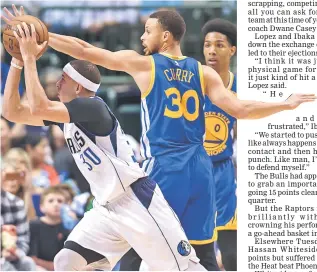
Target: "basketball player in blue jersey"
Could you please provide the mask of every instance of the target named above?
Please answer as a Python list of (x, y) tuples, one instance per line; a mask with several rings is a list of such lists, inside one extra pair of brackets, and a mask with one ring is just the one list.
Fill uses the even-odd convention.
[[(94, 95), (100, 85), (100, 74), (98, 68), (93, 64), (87, 61), (77, 60), (72, 61), (64, 67), (62, 76), (57, 85), (58, 96), (61, 101), (49, 101), (39, 80), (36, 65), (36, 58), (45, 45), (37, 45), (35, 27), (31, 23), (31, 34), (25, 22), (17, 26), (19, 34), (13, 32), (20, 45), (23, 62), (13, 59), (5, 87), (3, 110), (3, 116), (13, 122), (39, 126), (55, 124), (61, 128), (70, 151), (78, 167), (90, 185), (91, 191), (95, 198), (93, 207), (84, 217), (69, 235), (63, 249), (54, 258), (54, 268), (58, 271), (84, 270), (88, 263), (92, 267), (103, 265), (103, 269), (111, 270), (122, 257), (132, 246), (149, 265), (151, 270), (181, 271), (186, 270), (205, 270), (196, 256), (195, 251), (190, 245), (177, 217), (164, 198), (159, 188), (154, 181), (149, 178), (133, 157), (133, 152), (117, 120), (103, 100)], [(26, 104), (21, 103), (18, 88), (23, 64), (25, 68), (26, 91), (28, 100)]]
[[(188, 238), (195, 249), (204, 267), (208, 270), (218, 270), (213, 247), (215, 222), (215, 186), (210, 165), (210, 160), (204, 149), (203, 140), (205, 132), (204, 108), (205, 94), (215, 104), (234, 117), (248, 119), (262, 118), (284, 110), (294, 109), (304, 102), (314, 101), (316, 97), (310, 94), (294, 94), (288, 100), (277, 103), (265, 103), (253, 101), (241, 101), (225, 88), (219, 75), (210, 67), (201, 65), (198, 61), (182, 55), (180, 44), (186, 30), (186, 25), (182, 17), (176, 11), (159, 11), (150, 15), (145, 25), (145, 31), (141, 38), (145, 57), (132, 50), (125, 50), (114, 52), (96, 47), (82, 40), (73, 37), (49, 33), (49, 45), (56, 50), (82, 60), (86, 60), (111, 70), (124, 71), (133, 77), (141, 92), (142, 102), (142, 122), (143, 130), (141, 142), (144, 159), (143, 168), (159, 185), (166, 199), (179, 218)], [(5, 10), (9, 18), (1, 17), (9, 23), (13, 17)]]
[[(205, 102), (205, 111), (206, 133), (204, 146), (210, 158), (214, 170), (213, 174), (216, 186), (216, 205), (217, 211), (216, 226), (218, 237), (217, 242), (221, 252), (222, 260), (225, 270), (230, 271), (237, 271), (237, 223), (236, 208), (237, 204), (236, 191), (236, 182), (235, 169), (232, 158), (233, 152), (233, 137), (232, 133), (236, 123), (236, 119), (215, 105), (207, 98)], [(203, 49), (206, 65), (213, 68), (220, 76), (225, 87), (231, 92), (236, 93), (236, 76), (230, 70), (230, 66), (231, 58), (236, 54), (237, 38), (237, 31), (236, 26), (227, 20), (219, 19), (214, 19), (206, 23), (202, 29), (202, 33), (204, 38), (204, 44)]]

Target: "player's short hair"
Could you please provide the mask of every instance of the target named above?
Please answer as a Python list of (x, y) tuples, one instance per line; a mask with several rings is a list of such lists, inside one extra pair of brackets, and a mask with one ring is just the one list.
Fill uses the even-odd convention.
[(228, 41), (232, 46), (236, 46), (237, 44), (237, 29), (236, 25), (227, 20), (226, 20), (218, 18), (209, 21), (203, 26), (202, 31), (203, 37), (205, 38), (208, 33), (213, 32), (218, 32), (226, 36), (228, 40)]
[(100, 84), (101, 78), (100, 72), (96, 65), (88, 61), (82, 60), (71, 60), (69, 64), (80, 74), (87, 79), (92, 82), (96, 84)]
[(42, 192), (42, 193), (40, 197), (40, 204), (43, 204), (46, 198), (49, 194), (57, 194), (61, 195), (65, 198), (64, 192), (63, 191), (60, 187), (56, 186), (52, 186), (47, 188)]
[(163, 10), (152, 13), (149, 18), (156, 18), (161, 25), (164, 31), (168, 31), (172, 33), (173, 36), (176, 41), (180, 41), (183, 37), (186, 31), (186, 24), (183, 18), (178, 12), (170, 10)]

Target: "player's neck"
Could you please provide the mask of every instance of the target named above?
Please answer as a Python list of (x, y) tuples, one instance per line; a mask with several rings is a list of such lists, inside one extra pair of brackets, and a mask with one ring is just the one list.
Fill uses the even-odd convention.
[(231, 78), (230, 72), (229, 70), (225, 70), (217, 73), (220, 75), (220, 76), (222, 80), (225, 87), (228, 88), (230, 84)]
[(170, 45), (168, 46), (163, 46), (159, 52), (159, 53), (163, 53), (174, 56), (183, 56), (182, 51), (181, 53), (181, 49), (179, 45), (177, 46)]
[(91, 92), (83, 92), (77, 97), (82, 97), (89, 98), (94, 96), (96, 95)]

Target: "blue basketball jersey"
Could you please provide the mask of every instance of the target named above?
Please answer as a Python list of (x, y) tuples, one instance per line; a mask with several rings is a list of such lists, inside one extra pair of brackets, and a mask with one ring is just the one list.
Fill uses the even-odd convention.
[[(205, 149), (213, 162), (221, 161), (232, 156), (233, 152), (233, 138), (231, 134), (236, 119), (215, 105), (206, 96), (205, 107), (205, 113), (206, 133), (204, 145)], [(227, 90), (234, 92), (236, 95), (236, 76), (230, 72), (230, 82)]]
[(202, 145), (205, 129), (204, 113), (203, 109), (205, 101), (204, 95), (202, 66), (199, 62), (192, 58), (186, 57), (176, 57), (161, 53), (151, 55), (152, 67), (151, 83), (148, 91), (142, 95), (141, 112), (142, 127), (141, 148), (141, 154), (145, 161), (149, 164), (142, 167), (146, 172), (149, 165), (154, 157), (168, 155), (164, 163), (173, 162), (173, 168), (181, 168), (194, 153), (197, 147)]

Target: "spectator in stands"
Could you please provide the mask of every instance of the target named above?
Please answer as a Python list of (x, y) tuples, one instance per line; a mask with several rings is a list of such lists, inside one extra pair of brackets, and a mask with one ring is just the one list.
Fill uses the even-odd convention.
[(43, 269), (53, 271), (54, 269), (53, 261), (55, 256), (62, 248), (70, 232), (63, 227), (61, 216), (61, 208), (65, 201), (64, 192), (57, 186), (46, 188), (41, 196), (40, 208), (44, 216), (39, 219), (30, 222), (31, 238), (29, 256), (34, 260), (39, 269)]
[[(35, 266), (34, 261), (26, 255), (29, 249), (29, 223), (28, 223), (23, 200), (12, 194), (1, 189), (1, 230), (2, 234), (1, 255), (1, 270), (6, 271), (35, 271)], [(6, 171), (6, 165), (2, 165), (3, 168), (1, 172), (1, 179), (3, 183), (6, 183), (8, 178), (12, 178), (12, 175)]]
[(45, 187), (47, 188), (53, 185), (59, 184), (60, 182), (58, 175), (54, 167), (46, 163), (45, 158), (46, 154), (46, 150), (48, 147), (48, 140), (45, 136), (35, 135), (27, 136), (26, 135), (24, 145), (25, 145), (25, 149), (30, 157), (32, 165), (32, 183), (35, 188), (35, 192), (41, 193)]
[(72, 210), (72, 203), (75, 195), (71, 187), (67, 184), (60, 184), (55, 186), (56, 188), (60, 188), (61, 192), (63, 193), (65, 198), (65, 202), (62, 206), (61, 211), (61, 216), (63, 224), (63, 225), (66, 229), (71, 231), (76, 225), (79, 221), (75, 212), (77, 211)]
[(59, 188), (60, 188), (60, 189), (64, 196), (65, 200), (65, 204), (71, 205), (71, 204), (73, 200), (75, 195), (72, 189), (69, 185), (65, 184), (59, 184), (54, 187)]
[[(23, 174), (17, 184), (17, 186), (14, 185), (16, 181), (13, 180), (7, 181), (7, 186), (11, 186), (11, 190), (5, 190), (15, 195), (24, 200), (26, 212), (27, 212), (27, 220), (31, 220), (35, 219), (36, 215), (32, 200), (32, 194), (34, 193), (34, 189), (32, 183), (32, 170), (31, 163), (30, 159), (28, 155), (23, 149), (19, 148), (11, 148), (5, 157), (5, 162), (14, 164), (11, 166), (16, 170), (20, 171)], [(4, 183), (1, 185), (4, 186)]]
[(2, 117), (1, 118), (1, 143), (0, 141), (1, 149), (1, 158), (8, 152), (11, 147), (11, 135), (9, 124), (7, 120)]

